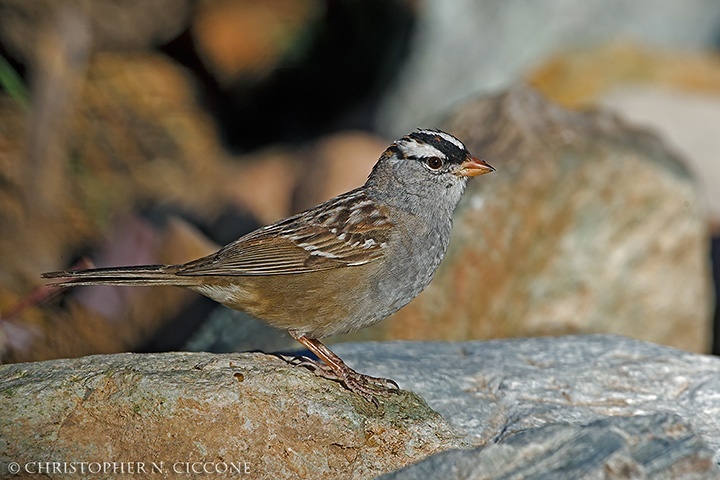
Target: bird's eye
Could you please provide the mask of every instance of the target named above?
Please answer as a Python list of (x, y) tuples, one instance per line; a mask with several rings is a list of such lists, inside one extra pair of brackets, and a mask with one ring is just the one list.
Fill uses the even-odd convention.
[(440, 169), (443, 165), (444, 163), (442, 159), (438, 157), (434, 156), (432, 157), (428, 157), (425, 162), (428, 167), (432, 170), (436, 170)]

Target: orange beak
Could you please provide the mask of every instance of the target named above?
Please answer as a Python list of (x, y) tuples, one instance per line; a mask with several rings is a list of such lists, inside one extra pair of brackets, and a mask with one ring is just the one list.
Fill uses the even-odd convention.
[(481, 175), (495, 171), (494, 167), (493, 167), (484, 161), (470, 156), (468, 156), (466, 160), (462, 163), (456, 172), (457, 175), (461, 176), (472, 177)]

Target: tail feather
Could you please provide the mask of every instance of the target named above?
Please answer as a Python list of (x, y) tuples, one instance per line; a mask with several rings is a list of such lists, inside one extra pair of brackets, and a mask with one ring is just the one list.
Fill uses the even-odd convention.
[(50, 283), (49, 286), (64, 287), (91, 285), (134, 285), (138, 286), (147, 285), (164, 285), (187, 286), (194, 284), (191, 278), (176, 275), (178, 270), (176, 266), (154, 265), (139, 266), (100, 268), (81, 270), (67, 270), (43, 273), (41, 277), (49, 279), (66, 279), (59, 282)]

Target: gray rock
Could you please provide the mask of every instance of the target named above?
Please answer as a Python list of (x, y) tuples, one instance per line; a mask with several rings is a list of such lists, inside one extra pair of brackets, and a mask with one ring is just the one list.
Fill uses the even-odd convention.
[(409, 59), (404, 66), (395, 87), (386, 97), (378, 117), (379, 131), (392, 138), (433, 119), (453, 105), (473, 94), (490, 92), (505, 88), (514, 83), (544, 59), (562, 49), (581, 48), (627, 38), (643, 43), (678, 48), (706, 46), (715, 41), (720, 20), (720, 3), (713, 0), (639, 0), (631, 2), (619, 0), (545, 0), (530, 2), (519, 0), (424, 0), (420, 3), (418, 24)]
[(464, 441), (418, 397), (408, 392), (390, 395), (377, 407), (328, 380), (320, 379), (304, 368), (291, 366), (274, 356), (259, 354), (218, 355), (194, 353), (98, 355), (72, 360), (61, 360), (0, 366), (0, 476), (7, 476), (10, 462), (18, 462), (25, 473), (39, 470), (38, 462), (60, 462), (65, 470), (72, 461), (76, 471), (72, 478), (98, 478), (97, 471), (80, 474), (81, 462), (91, 463), (131, 462), (137, 471), (141, 462), (148, 471), (159, 464), (164, 477), (172, 476), (177, 467), (182, 471), (187, 463), (199, 462), (214, 471), (226, 469), (228, 478), (248, 470), (252, 478), (370, 478), (396, 469), (441, 450), (465, 445)]
[(256, 351), (272, 352), (297, 350), (303, 347), (286, 332), (278, 330), (244, 312), (218, 306), (212, 312), (204, 323), (192, 336), (182, 350), (221, 353)]
[[(351, 366), (369, 374), (393, 378), (403, 388), (419, 394), (454, 427), (465, 434), (476, 445), (493, 444), (525, 431), (553, 425), (585, 425), (609, 417), (619, 417), (613, 428), (631, 428), (632, 423), (624, 424), (622, 419), (668, 413), (675, 415), (706, 443), (714, 454), (716, 463), (720, 458), (720, 358), (692, 353), (621, 337), (606, 335), (594, 335), (457, 343), (429, 342), (391, 342), (379, 344), (340, 344), (333, 349)], [(659, 416), (650, 421), (659, 430), (668, 417)]]
[(569, 480), (598, 478), (631, 479), (651, 478), (656, 479), (717, 479), (720, 473), (712, 459), (712, 452), (699, 436), (692, 433), (676, 415), (665, 413), (641, 416), (606, 418), (583, 426), (555, 425), (531, 429), (515, 435), (487, 447), (467, 450), (454, 450), (433, 455), (427, 459), (396, 472), (378, 477), (385, 480), (399, 480), (423, 478), (462, 479), (540, 479)]
[(720, 458), (720, 359), (614, 336), (602, 335), (460, 343), (412, 342), (341, 344), (334, 349), (352, 366), (366, 373), (394, 378), (406, 391), (383, 398), (379, 408), (352, 394), (334, 382), (315, 377), (305, 369), (290, 366), (274, 356), (258, 354), (217, 355), (197, 353), (123, 354), (0, 366), (0, 470), (14, 462), (146, 462), (163, 462), (164, 473), (171, 473), (175, 462), (208, 462), (219, 466), (246, 465), (253, 478), (374, 478), (427, 458), (394, 478), (720, 478), (716, 463)]

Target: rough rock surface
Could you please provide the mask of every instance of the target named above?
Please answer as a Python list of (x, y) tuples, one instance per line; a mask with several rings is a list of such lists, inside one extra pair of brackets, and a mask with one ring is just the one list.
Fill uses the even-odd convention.
[[(475, 342), (391, 342), (379, 344), (341, 344), (333, 348), (348, 364), (365, 373), (393, 378), (403, 388), (419, 394), (452, 425), (477, 445), (498, 444), (487, 448), (488, 452), (451, 454), (447, 461), (464, 465), (477, 455), (479, 462), (497, 461), (504, 464), (513, 451), (533, 454), (515, 456), (512, 464), (494, 466), (497, 472), (516, 472), (506, 478), (526, 478), (516, 474), (526, 468), (529, 473), (549, 444), (558, 445), (557, 458), (545, 464), (548, 468), (572, 465), (573, 460), (596, 449), (596, 439), (624, 436), (595, 457), (583, 457), (582, 464), (590, 472), (603, 471), (606, 460), (614, 465), (616, 454), (647, 475), (618, 475), (610, 478), (656, 478), (655, 461), (667, 461), (665, 476), (696, 461), (700, 476), (687, 478), (720, 478), (716, 465), (720, 458), (720, 358), (685, 352), (653, 344), (611, 335), (593, 335)], [(494, 478), (486, 477), (440, 476), (441, 470), (425, 478)], [(653, 443), (653, 435), (659, 444), (666, 442), (666, 450)], [(549, 426), (563, 427), (555, 430), (536, 431)], [(667, 458), (653, 458), (651, 452)], [(707, 462), (709, 452), (715, 462)], [(593, 428), (576, 429), (583, 424)], [(579, 449), (570, 448), (575, 441)]]
[(171, 474), (175, 462), (220, 465), (238, 464), (256, 478), (373, 478), (430, 457), (393, 478), (720, 478), (720, 359), (615, 336), (599, 335), (460, 343), (406, 342), (342, 344), (335, 349), (354, 369), (395, 379), (405, 391), (385, 398), (378, 407), (301, 368), (291, 367), (275, 356), (258, 354), (123, 354), (0, 366), (0, 469), (12, 462), (129, 462), (164, 463), (163, 473)]
[[(405, 391), (388, 396), (378, 407), (343, 389), (339, 384), (318, 378), (302, 367), (293, 367), (277, 357), (260, 354), (225, 355), (174, 353), (170, 354), (122, 354), (0, 366), (0, 476), (5, 476), (11, 461), (37, 472), (37, 462), (135, 462), (143, 462), (147, 469), (161, 461), (163, 477), (171, 476), (176, 468), (184, 469), (186, 462), (206, 464), (215, 472), (228, 468), (228, 477), (238, 476), (232, 465), (246, 466), (251, 478), (373, 478), (439, 451), (465, 444), (444, 420), (415, 395)], [(71, 478), (98, 478), (97, 474), (76, 475)]]
[(626, 479), (645, 478), (674, 480), (679, 478), (688, 479), (716, 479), (720, 473), (712, 460), (712, 451), (673, 414), (656, 414), (654, 415), (602, 419), (583, 426), (555, 425), (531, 429), (487, 447), (468, 450), (454, 450), (437, 454), (425, 460), (396, 472), (379, 477), (385, 480), (408, 480), (421, 478), (464, 479), (528, 479), (551, 478), (555, 480), (576, 480), (582, 478)]
[(442, 339), (453, 340), (574, 333), (615, 333), (700, 352), (709, 351), (711, 307), (708, 230), (705, 205), (697, 183), (682, 164), (655, 135), (631, 128), (607, 112), (575, 113), (554, 105), (530, 89), (520, 86), (502, 95), (467, 101), (441, 125), (464, 141), (471, 152), (495, 165), (498, 172), (472, 180), (455, 214), (453, 236), (446, 256), (429, 288), (392, 318), (355, 334), (353, 339)]

